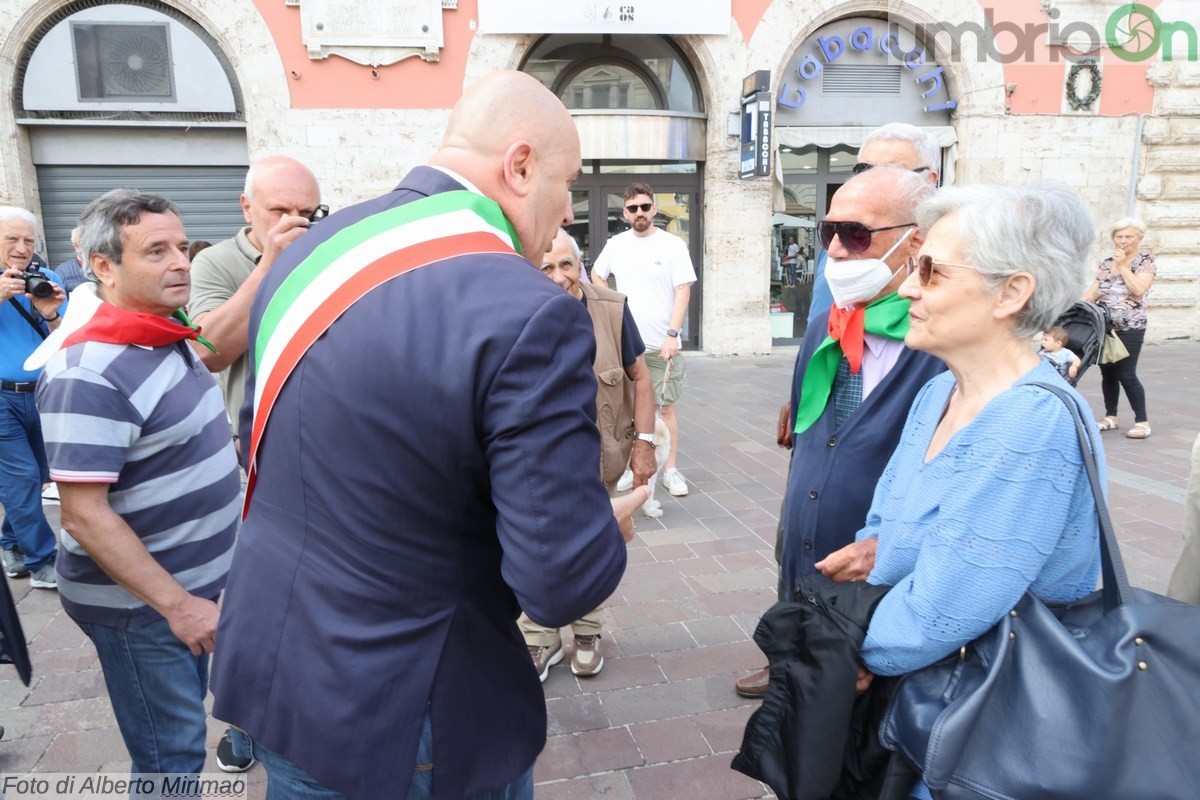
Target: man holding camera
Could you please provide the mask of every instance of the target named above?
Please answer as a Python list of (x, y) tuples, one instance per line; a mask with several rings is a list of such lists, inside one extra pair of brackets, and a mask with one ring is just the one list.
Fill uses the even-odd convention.
[(52, 271), (31, 269), (36, 239), (34, 216), (25, 209), (0, 205), (0, 337), (0, 473), (0, 502), (5, 507), (0, 542), (4, 570), (9, 577), (29, 576), (33, 588), (57, 589), (54, 563), (56, 540), (42, 509), (41, 492), (48, 475), (40, 418), (35, 405), (34, 392), (41, 370), (25, 370), (24, 361), (60, 321), (65, 297), (60, 277)]
[(196, 346), (196, 352), (212, 373), (224, 371), (223, 386), (227, 411), (231, 420), (236, 422), (243, 401), (246, 370), (247, 333), (250, 305), (263, 278), (280, 252), (303, 233), (312, 221), (326, 214), (328, 209), (320, 205), (320, 190), (314, 174), (301, 163), (289, 157), (274, 156), (261, 159), (249, 168), (241, 200), (246, 226), (233, 237), (197, 253), (192, 270), (192, 295), (189, 311), (194, 321), (202, 326), (205, 336), (216, 348), (215, 352)]

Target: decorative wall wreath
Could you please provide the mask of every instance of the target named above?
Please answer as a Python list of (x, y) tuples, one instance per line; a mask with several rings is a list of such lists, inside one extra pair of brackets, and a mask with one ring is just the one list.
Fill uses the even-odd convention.
[[(1094, 58), (1077, 62), (1071, 66), (1066, 82), (1065, 90), (1067, 102), (1073, 111), (1092, 110), (1093, 105), (1099, 97), (1101, 92), (1101, 74), (1098, 62)], [(1079, 92), (1079, 85), (1080, 77), (1086, 71), (1090, 76), (1090, 91), (1081, 96)]]

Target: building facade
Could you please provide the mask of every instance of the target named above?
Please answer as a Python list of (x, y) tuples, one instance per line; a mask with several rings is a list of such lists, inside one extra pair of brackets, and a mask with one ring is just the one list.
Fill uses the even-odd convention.
[[(1200, 63), (1196, 55), (1200, 13), (1186, 0), (1152, 0), (1131, 6), (1085, 0), (888, 2), (884, 0), (694, 0), (688, 4), (575, 0), (408, 0), (380, 4), (354, 0), (9, 0), (0, 6), (0, 84), (10, 89), (0, 105), (0, 199), (38, 213), (52, 264), (70, 256), (68, 235), (82, 206), (106, 189), (124, 185), (162, 192), (180, 203), (193, 239), (227, 239), (242, 223), (237, 200), (248, 163), (267, 154), (290, 154), (313, 167), (327, 201), (334, 209), (386, 191), (437, 148), (450, 108), (466, 86), (495, 69), (525, 69), (558, 94), (574, 114), (583, 142), (584, 174), (574, 189), (575, 233), (590, 260), (621, 228), (621, 190), (636, 179), (656, 187), (660, 226), (686, 239), (699, 274), (685, 331), (688, 344), (716, 354), (759, 354), (803, 331), (804, 269), (815, 254), (811, 228), (848, 172), (865, 133), (886, 121), (904, 121), (930, 128), (940, 145), (944, 183), (1062, 181), (1080, 191), (1099, 223), (1096, 260), (1109, 252), (1108, 223), (1131, 213), (1144, 217), (1161, 272), (1152, 292), (1151, 339), (1200, 336)], [(801, 244), (800, 289), (781, 286), (780, 256), (793, 236)], [(782, 327), (773, 305), (796, 313)]]

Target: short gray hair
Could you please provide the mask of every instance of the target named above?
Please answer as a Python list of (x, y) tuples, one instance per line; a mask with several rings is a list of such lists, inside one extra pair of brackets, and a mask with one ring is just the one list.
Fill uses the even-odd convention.
[(70, 240), (73, 247), (79, 247), (80, 237), (82, 233), (82, 229), (79, 225), (72, 229), (70, 236)]
[(564, 228), (560, 227), (559, 232), (560, 235), (565, 235), (570, 242), (574, 256), (577, 262), (582, 266), (583, 258), (583, 254), (581, 249), (574, 237)]
[(178, 207), (165, 197), (130, 189), (114, 189), (91, 202), (79, 217), (80, 239), (80, 255), (83, 271), (90, 280), (97, 280), (90, 263), (92, 254), (101, 254), (116, 263), (122, 262), (124, 242), (123, 227), (137, 225), (144, 213), (173, 213), (177, 216), (182, 217)]
[(1143, 237), (1146, 233), (1147, 227), (1144, 221), (1137, 217), (1129, 216), (1116, 220), (1111, 226), (1109, 230), (1110, 239), (1114, 237), (1117, 232), (1125, 228), (1133, 228), (1139, 232)]
[(1040, 182), (1024, 187), (981, 185), (941, 189), (917, 208), (917, 220), (923, 233), (946, 216), (964, 244), (963, 258), (982, 275), (994, 292), (1006, 277), (1023, 271), (1035, 278), (1035, 289), (1025, 308), (1016, 316), (1016, 336), (1027, 337), (1049, 328), (1072, 304), (1081, 298), (1094, 271), (1086, 263), (1095, 235), (1095, 225), (1089, 210), (1075, 192), (1059, 182)]
[(4, 205), (0, 207), (0, 224), (15, 221), (19, 221), (24, 222), (32, 226), (36, 229), (36, 218), (31, 212), (23, 208), (9, 205)]
[(859, 151), (872, 141), (904, 141), (912, 144), (916, 152), (921, 166), (940, 172), (941, 166), (940, 149), (936, 141), (930, 133), (924, 129), (907, 123), (895, 122), (886, 124), (868, 133)]

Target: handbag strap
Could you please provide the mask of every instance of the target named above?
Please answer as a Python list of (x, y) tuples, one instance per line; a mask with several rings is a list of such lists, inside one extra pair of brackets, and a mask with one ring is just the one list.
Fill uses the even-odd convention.
[(1125, 603), (1131, 594), (1127, 576), (1099, 478), (1099, 470), (1096, 453), (1077, 404), (1065, 388), (1042, 382), (1031, 383), (1059, 397), (1067, 407), (1074, 421), (1079, 441), (1083, 462), (1090, 482), (1101, 530), (1100, 544), (1103, 582), (1102, 592), (1104, 609), (1108, 612)]

